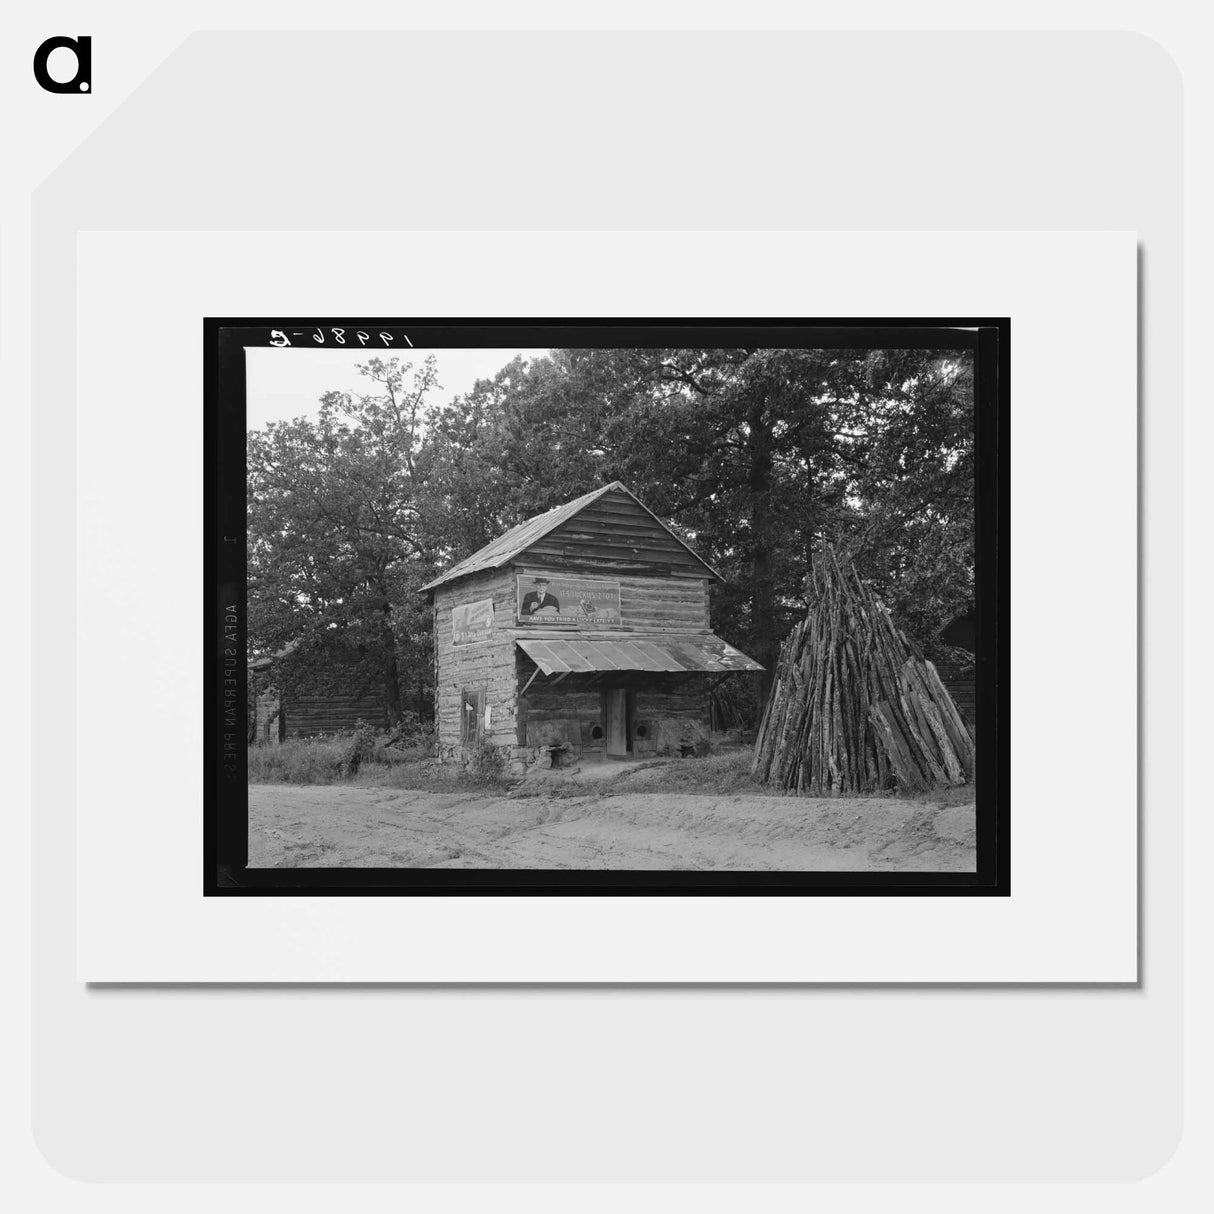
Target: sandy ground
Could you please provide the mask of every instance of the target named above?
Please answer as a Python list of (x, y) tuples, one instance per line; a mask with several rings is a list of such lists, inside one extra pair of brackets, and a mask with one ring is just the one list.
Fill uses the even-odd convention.
[(249, 863), (251, 867), (436, 867), (561, 869), (974, 871), (975, 815), (974, 804), (945, 806), (881, 798), (816, 800), (786, 797), (655, 794), (509, 797), (463, 793), (446, 794), (336, 785), (255, 784), (249, 787)]

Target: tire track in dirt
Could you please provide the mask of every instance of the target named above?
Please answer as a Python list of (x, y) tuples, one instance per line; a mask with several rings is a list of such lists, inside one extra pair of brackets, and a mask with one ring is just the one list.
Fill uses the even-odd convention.
[(250, 787), (250, 864), (271, 867), (429, 867), (748, 870), (777, 869), (800, 871), (863, 870), (974, 871), (974, 805), (947, 806), (880, 798), (818, 800), (782, 797), (644, 793), (574, 797), (512, 798), (500, 795), (387, 791), (356, 786), (254, 785)]

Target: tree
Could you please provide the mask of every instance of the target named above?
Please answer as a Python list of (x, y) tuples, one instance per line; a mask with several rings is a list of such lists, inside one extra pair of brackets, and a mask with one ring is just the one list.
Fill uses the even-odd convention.
[(862, 458), (853, 461), (851, 492), (855, 495), (859, 525), (853, 529), (851, 553), (859, 568), (879, 587), (887, 603), (912, 635), (930, 652), (943, 625), (972, 602), (974, 591), (974, 390), (972, 357), (958, 354), (926, 356), (920, 352), (900, 351), (871, 356), (869, 369), (876, 388), (862, 416), (856, 418)]
[[(517, 361), (446, 409), (435, 427), (434, 470), (450, 513), (471, 502), (476, 521), (463, 527), (453, 555), (464, 556), (507, 526), (613, 479), (621, 480), (679, 530), (728, 579), (715, 595), (715, 627), (771, 670), (782, 638), (806, 609), (804, 582), (819, 546), (832, 541), (850, 555), (923, 643), (972, 594), (972, 374), (964, 358), (931, 352), (713, 348), (699, 349), (558, 350), (528, 365)], [(769, 675), (756, 690), (765, 698)]]
[(821, 543), (839, 542), (923, 639), (972, 593), (972, 381), (965, 360), (922, 351), (864, 352), (774, 349), (629, 350), (561, 350), (528, 366), (514, 365), (449, 408), (443, 427), (448, 449), (438, 462), (455, 460), (483, 491), (478, 517), (506, 525), (615, 478), (625, 482), (662, 517), (669, 518), (728, 580), (716, 596), (716, 627), (771, 669), (781, 639), (805, 609), (803, 582)]
[[(438, 375), (433, 357), (418, 366), (374, 359), (361, 368), (377, 389), (365, 395), (326, 393), (318, 420), (277, 424), (249, 437), (250, 634), (261, 653), (295, 645), (287, 668), (341, 659), (384, 686), (391, 719), (399, 721), (406, 684), (420, 705), (428, 689), (432, 638), (418, 587), (520, 521), (616, 479), (625, 483), (726, 578), (714, 595), (714, 628), (773, 671), (781, 642), (807, 608), (806, 579), (823, 544), (834, 544), (928, 650), (939, 627), (968, 604), (973, 594), (973, 375), (968, 356), (924, 351), (846, 351), (768, 348), (641, 349), (560, 349), (529, 362), (517, 357), (442, 408), (427, 408)], [(754, 689), (753, 716), (760, 712), (771, 675), (763, 675)]]
[(374, 358), (359, 368), (380, 390), (366, 394), (326, 392), (316, 422), (300, 418), (248, 434), (249, 634), (255, 653), (282, 653), (281, 682), (341, 663), (366, 683), (382, 687), (390, 722), (400, 724), (407, 669), (428, 669), (426, 625), (416, 592), (434, 566), (418, 501), (418, 465), (427, 396), (438, 380), (433, 356), (418, 365)]

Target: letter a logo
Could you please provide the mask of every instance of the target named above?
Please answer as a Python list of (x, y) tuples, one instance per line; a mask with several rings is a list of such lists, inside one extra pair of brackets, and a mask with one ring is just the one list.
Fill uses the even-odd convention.
[[(78, 36), (75, 40), (62, 35), (46, 39), (35, 51), (33, 59), (33, 71), (38, 84), (48, 92), (64, 94), (71, 93), (79, 94), (91, 92), (92, 65), (91, 60), (91, 36)], [(46, 68), (52, 52), (60, 48), (70, 50), (75, 56), (77, 69), (73, 79), (63, 82), (53, 79)]]

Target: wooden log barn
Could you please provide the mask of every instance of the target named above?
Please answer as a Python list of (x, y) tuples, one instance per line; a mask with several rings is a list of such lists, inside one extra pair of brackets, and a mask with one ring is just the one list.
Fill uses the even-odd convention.
[(277, 654), (250, 661), (248, 665), (250, 701), (249, 743), (262, 745), (277, 743), (292, 738), (349, 731), (362, 722), (381, 729), (388, 725), (387, 709), (382, 689), (356, 677), (352, 670), (335, 661), (325, 670), (311, 673), (289, 697), (283, 694), (274, 677), (274, 662), (290, 653), (296, 646), (289, 645)]
[(722, 577), (621, 483), (617, 481), (520, 524), (423, 587), (434, 610), (436, 724), (440, 757), (465, 761), (483, 745), (502, 749), (515, 770), (524, 765), (562, 766), (574, 761), (692, 753), (708, 738), (709, 693), (714, 682), (736, 672), (761, 670), (760, 665), (710, 631), (710, 587)]

